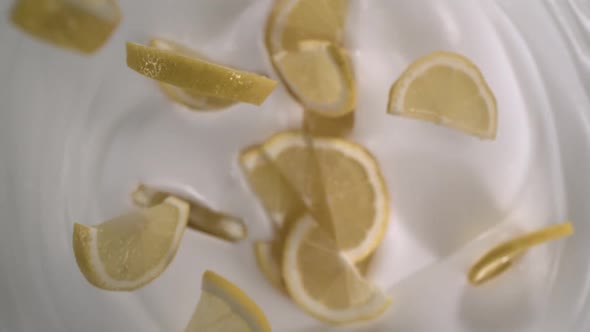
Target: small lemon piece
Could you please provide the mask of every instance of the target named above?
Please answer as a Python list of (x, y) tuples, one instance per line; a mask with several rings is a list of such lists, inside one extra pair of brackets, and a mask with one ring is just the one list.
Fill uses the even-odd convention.
[(264, 313), (256, 303), (242, 290), (237, 286), (219, 275), (211, 271), (206, 271), (203, 275), (200, 298), (195, 311), (185, 331), (188, 332), (270, 332), (271, 328)]
[(497, 131), (497, 117), (496, 100), (479, 69), (467, 58), (458, 54), (440, 51), (422, 57), (409, 66), (391, 88), (388, 109), (389, 114), (397, 115), (424, 120), (447, 126), (484, 139), (494, 139)]
[(312, 111), (304, 111), (303, 126), (304, 130), (314, 136), (347, 137), (354, 127), (355, 119), (355, 112), (351, 112), (339, 117), (326, 117), (318, 114)]
[(168, 197), (161, 204), (113, 219), (96, 226), (89, 226), (78, 224), (74, 224), (73, 241), (74, 252), (78, 266), (83, 274), (90, 283), (99, 288), (110, 290), (133, 290), (139, 288), (153, 280), (161, 274), (172, 260), (175, 255), (188, 220), (189, 212), (189, 204), (175, 197)]
[(277, 85), (277, 81), (256, 74), (226, 67), (195, 58), (181, 55), (173, 52), (129, 42), (126, 46), (127, 54), (127, 64), (130, 68), (147, 77), (207, 96), (259, 105), (267, 98)]

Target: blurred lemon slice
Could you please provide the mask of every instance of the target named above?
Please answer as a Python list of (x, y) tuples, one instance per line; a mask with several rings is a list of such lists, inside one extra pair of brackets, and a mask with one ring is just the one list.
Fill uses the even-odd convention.
[(287, 86), (289, 90), (305, 109), (315, 112), (327, 117), (337, 117), (353, 111), (356, 101), (356, 92), (354, 84), (354, 77), (349, 58), (345, 51), (331, 43), (323, 41), (307, 40), (299, 43), (296, 50), (277, 52), (272, 58), (281, 78)]
[(263, 76), (222, 66), (202, 60), (177, 54), (178, 53), (128, 42), (126, 47), (127, 53), (127, 65), (132, 69), (147, 77), (201, 94), (200, 95), (260, 105), (276, 87), (277, 82)]
[(324, 321), (337, 324), (343, 324), (372, 319), (383, 313), (389, 306), (391, 302), (390, 298), (370, 283), (364, 279), (352, 262), (340, 252), (337, 245), (331, 236), (320, 228), (311, 217), (305, 216), (297, 222), (289, 232), (285, 245), (282, 266), (282, 274), (289, 294), (292, 298), (303, 310)]
[(296, 50), (298, 43), (304, 40), (323, 40), (339, 45), (342, 43), (346, 19), (348, 12), (349, 0), (279, 0), (274, 2), (272, 10), (267, 21), (265, 37), (267, 47), (271, 55), (279, 51), (286, 50)]
[(430, 54), (419, 59), (410, 65), (392, 87), (390, 93), (388, 109), (387, 113), (429, 121), (457, 129), (463, 132), (483, 138), (494, 139), (496, 135), (497, 125), (497, 114), (495, 97), (485, 81), (481, 72), (471, 61), (462, 55), (443, 51)]
[(550, 226), (512, 239), (501, 244), (493, 248), (476, 261), (472, 266), (468, 274), (468, 280), (474, 285), (479, 285), (497, 276), (509, 268), (517, 257), (521, 256), (524, 252), (531, 247), (553, 240), (571, 235), (574, 231), (571, 222), (566, 222), (559, 224)]
[(258, 146), (244, 150), (240, 155), (239, 162), (247, 180), (248, 184), (263, 206), (271, 220), (272, 220), (279, 229), (285, 224), (286, 220), (291, 220), (299, 216), (304, 213), (305, 207), (297, 194), (282, 175), (271, 163)]
[(175, 197), (168, 197), (160, 204), (153, 207), (113, 219), (96, 226), (89, 226), (78, 224), (74, 224), (73, 242), (74, 252), (78, 266), (88, 281), (96, 287), (109, 290), (134, 290), (148, 283), (160, 275), (172, 260), (175, 255), (188, 220), (189, 212), (189, 204)]
[(275, 135), (262, 145), (265, 153), (302, 199), (318, 223), (334, 236), (342, 253), (354, 262), (361, 261), (371, 254), (383, 239), (389, 220), (389, 202), (387, 189), (379, 167), (373, 156), (364, 148), (352, 142), (336, 138), (318, 137), (312, 138), (298, 132), (286, 132)]
[(254, 244), (254, 250), (257, 263), (260, 269), (267, 279), (278, 289), (286, 292), (281, 272), (280, 263), (274, 252), (273, 242), (257, 241)]
[[(159, 82), (160, 87), (171, 100), (181, 104), (191, 109), (203, 111), (210, 110), (219, 110), (230, 106), (236, 103), (235, 101), (207, 96), (202, 94), (197, 91), (193, 91), (181, 88), (165, 83)], [(155, 38), (151, 40), (149, 45), (158, 49), (171, 52), (188, 57), (199, 59), (210, 62), (208, 58), (185, 46), (169, 40), (160, 38)]]
[(247, 294), (234, 284), (217, 274), (211, 271), (206, 271), (203, 276), (201, 290), (201, 295), (195, 311), (185, 331), (188, 332), (270, 332), (271, 328), (263, 312), (259, 307)]
[(117, 2), (113, 0), (18, 0), (13, 8), (11, 16), (13, 23), (32, 35), (45, 40), (58, 46), (76, 50), (85, 53), (92, 53), (98, 50), (109, 38), (121, 20), (121, 12)]
[(355, 120), (355, 113), (351, 112), (339, 117), (325, 117), (311, 111), (304, 111), (303, 126), (305, 131), (315, 136), (345, 137), (349, 135), (354, 126)]
[[(188, 224), (189, 227), (224, 240), (235, 242), (244, 239), (247, 235), (247, 227), (242, 219), (223, 212), (213, 210), (204, 204), (200, 202), (186, 198), (186, 202), (189, 203), (190, 209)], [(168, 197), (173, 196), (171, 194), (143, 184), (141, 184), (132, 192), (131, 196), (134, 204), (140, 207), (151, 207), (161, 203)]]

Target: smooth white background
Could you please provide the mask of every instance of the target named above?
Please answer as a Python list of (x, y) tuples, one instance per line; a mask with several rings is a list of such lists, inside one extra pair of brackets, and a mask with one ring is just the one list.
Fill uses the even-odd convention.
[[(300, 108), (280, 86), (261, 108), (240, 104), (220, 113), (195, 114), (169, 102), (158, 90), (156, 84), (125, 67), (124, 41), (146, 42), (152, 36), (167, 37), (186, 44), (225, 64), (274, 76), (262, 45), (262, 30), (270, 2), (261, 0), (171, 1), (121, 1), (125, 19), (108, 44), (94, 56), (86, 57), (56, 48), (29, 37), (8, 23), (10, 2), (3, 0), (0, 5), (0, 182), (0, 331), (183, 331), (199, 296), (200, 276), (205, 269), (213, 269), (235, 282), (253, 297), (267, 313), (275, 331), (322, 331), (331, 329), (309, 317), (270, 286), (256, 268), (249, 241), (270, 236), (270, 224), (241, 179), (234, 157), (241, 148), (261, 141), (278, 130), (297, 127), (301, 116)], [(354, 61), (359, 95), (356, 126), (352, 138), (368, 147), (380, 161), (391, 195), (392, 217), (386, 240), (378, 252), (370, 278), (393, 295), (394, 305), (384, 317), (370, 324), (337, 329), (381, 331), (586, 331), (588, 327), (588, 257), (590, 181), (587, 172), (589, 166), (590, 6), (586, 0), (548, 1), (420, 1), (353, 0), (346, 42)], [(73, 222), (95, 224), (131, 208), (127, 194), (139, 180), (164, 185), (194, 195), (217, 208), (245, 217), (250, 231), (249, 240), (234, 246), (188, 230), (175, 260), (160, 278), (135, 293), (108, 293), (89, 286), (77, 269), (70, 244)], [(447, 129), (384, 114), (389, 86), (410, 62), (420, 56), (439, 49), (464, 53), (480, 67), (498, 100), (499, 126), (497, 141), (481, 141)], [(510, 273), (479, 289), (469, 288), (463, 274), (475, 257), (493, 244), (517, 233), (568, 219), (574, 220), (576, 236), (532, 250)]]

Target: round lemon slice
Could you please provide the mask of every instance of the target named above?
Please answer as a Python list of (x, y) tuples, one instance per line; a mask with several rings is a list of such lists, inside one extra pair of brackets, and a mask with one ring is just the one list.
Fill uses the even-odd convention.
[(175, 197), (169, 197), (159, 205), (110, 220), (96, 226), (89, 226), (78, 224), (74, 224), (73, 246), (77, 264), (83, 274), (90, 283), (99, 288), (110, 290), (133, 290), (139, 288), (153, 280), (161, 274), (172, 260), (175, 255), (188, 220), (189, 212), (189, 204)]
[(496, 100), (479, 69), (467, 58), (458, 54), (443, 51), (430, 54), (419, 59), (410, 65), (391, 88), (388, 109), (388, 113), (428, 121), (447, 126), (484, 139), (494, 139), (497, 131), (497, 117)]
[(270, 332), (271, 329), (266, 317), (263, 312), (259, 307), (245, 292), (235, 285), (221, 276), (211, 271), (206, 271), (203, 276), (201, 290), (201, 295), (195, 311), (185, 331), (188, 332)]
[(241, 152), (239, 159), (240, 164), (250, 187), (261, 203), (266, 211), (268, 215), (278, 228), (282, 227), (286, 221), (291, 220), (303, 214), (305, 207), (296, 193), (284, 178), (280, 172), (273, 166), (260, 148), (254, 147), (245, 150)]
[(282, 51), (275, 54), (272, 59), (282, 80), (287, 86), (292, 95), (300, 102), (305, 109), (327, 117), (339, 117), (354, 110), (356, 102), (356, 93), (354, 81), (354, 75), (349, 58), (345, 51), (331, 43), (323, 41), (307, 40), (299, 43), (297, 49), (292, 51)]
[(289, 232), (285, 243), (282, 266), (282, 274), (289, 294), (296, 303), (304, 310), (310, 314), (324, 321), (337, 324), (343, 324), (372, 319), (383, 313), (389, 306), (391, 302), (390, 298), (365, 279), (361, 275), (353, 263), (338, 250), (338, 246), (330, 235), (322, 230), (311, 217), (305, 216), (299, 220)]
[(128, 67), (147, 77), (207, 96), (229, 100), (239, 101), (259, 105), (269, 96), (276, 86), (277, 82), (263, 76), (222, 66), (195, 58), (184, 56), (174, 52), (128, 42), (126, 46)]
[(386, 185), (377, 162), (369, 152), (358, 144), (338, 138), (319, 137), (313, 138), (297, 132), (284, 132), (276, 135), (263, 144), (263, 149), (271, 161), (296, 191), (318, 222), (333, 234), (343, 254), (353, 261), (358, 262), (364, 259), (372, 253), (383, 239), (389, 220), (389, 200)]
[[(176, 86), (165, 83), (159, 82), (160, 87), (165, 94), (173, 101), (183, 105), (191, 109), (201, 111), (207, 111), (220, 110), (228, 107), (236, 103), (235, 101), (207, 96), (200, 93), (199, 92), (176, 87)], [(149, 45), (158, 49), (176, 53), (188, 57), (199, 59), (210, 62), (207, 57), (183, 45), (166, 39), (158, 38), (153, 38)]]
[(531, 247), (553, 240), (571, 235), (574, 231), (571, 222), (566, 222), (559, 224), (550, 226), (512, 239), (501, 244), (493, 248), (476, 261), (472, 266), (468, 274), (468, 280), (474, 285), (479, 285), (501, 274), (511, 266), (516, 258), (521, 256), (525, 251)]
[(292, 50), (296, 49), (299, 42), (305, 40), (324, 40), (338, 45), (343, 41), (344, 30), (349, 4), (349, 0), (279, 0), (274, 2), (272, 10), (267, 21), (265, 35), (265, 40), (267, 48), (271, 55), (282, 50)]

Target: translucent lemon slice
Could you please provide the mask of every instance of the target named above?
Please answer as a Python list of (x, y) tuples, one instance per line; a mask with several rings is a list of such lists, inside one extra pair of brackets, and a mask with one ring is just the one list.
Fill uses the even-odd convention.
[(516, 258), (523, 254), (530, 247), (573, 234), (573, 225), (569, 222), (554, 225), (520, 236), (496, 246), (481, 257), (472, 266), (468, 274), (468, 279), (473, 285), (478, 285), (492, 279), (505, 271), (512, 265)]
[[(200, 111), (215, 110), (220, 110), (228, 107), (236, 103), (235, 101), (207, 96), (202, 94), (197, 91), (193, 91), (181, 88), (165, 83), (160, 82), (159, 84), (162, 90), (170, 99), (191, 109)], [(176, 53), (188, 57), (199, 59), (210, 62), (207, 57), (183, 45), (166, 39), (159, 38), (155, 38), (151, 40), (149, 45), (158, 49)]]
[(479, 69), (467, 58), (458, 54), (447, 52), (435, 52), (419, 59), (410, 65), (391, 88), (388, 109), (387, 113), (424, 120), (444, 125), (481, 138), (494, 139), (496, 135), (497, 125), (497, 117), (496, 100)]
[(116, 0), (18, 0), (13, 8), (11, 18), (13, 23), (32, 35), (58, 46), (79, 51), (83, 53), (95, 53), (109, 38), (118, 25), (121, 19), (121, 12)]
[(174, 257), (187, 223), (190, 209), (188, 203), (174, 197), (168, 197), (161, 204), (113, 219), (96, 226), (74, 225), (73, 242), (74, 252), (78, 266), (83, 274), (90, 283), (99, 288), (110, 290), (133, 290), (139, 288), (153, 280), (162, 273)]
[(238, 101), (259, 105), (269, 96), (276, 86), (277, 82), (268, 78), (253, 73), (237, 70), (194, 58), (185, 56), (172, 52), (128, 42), (126, 47), (127, 53), (127, 65), (132, 69), (147, 77), (207, 96), (229, 100)]
[[(246, 238), (247, 234), (247, 227), (242, 219), (225, 213), (213, 210), (204, 204), (193, 200), (185, 199), (190, 205), (190, 210), (188, 226), (197, 230), (224, 240), (235, 242)], [(133, 203), (140, 207), (151, 207), (161, 203), (172, 194), (141, 184), (133, 191), (132, 196)]]
[(289, 294), (292, 298), (303, 310), (324, 321), (337, 324), (343, 324), (372, 319), (383, 313), (389, 306), (391, 302), (390, 298), (363, 278), (353, 263), (339, 251), (338, 247), (332, 237), (321, 229), (310, 216), (306, 216), (299, 220), (289, 232), (285, 244), (282, 266), (282, 274)]
[(219, 275), (211, 271), (206, 271), (203, 276), (200, 298), (195, 311), (185, 331), (188, 332), (270, 332), (271, 328), (264, 313), (256, 303), (242, 290), (237, 286)]

